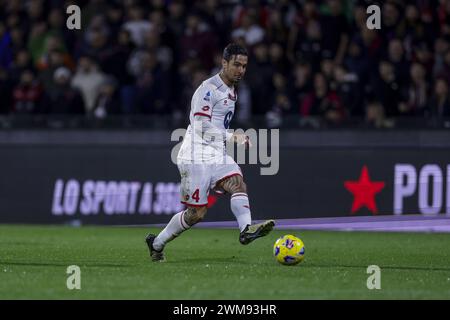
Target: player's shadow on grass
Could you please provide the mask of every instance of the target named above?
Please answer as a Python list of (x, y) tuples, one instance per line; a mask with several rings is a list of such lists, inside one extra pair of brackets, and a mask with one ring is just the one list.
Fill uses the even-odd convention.
[(0, 261), (0, 265), (4, 265), (9, 266), (7, 265), (26, 266), (40, 266), (44, 267), (49, 266), (57, 266), (66, 267), (70, 265), (77, 265), (80, 267), (113, 267), (118, 268), (125, 267), (129, 267), (132, 265), (116, 264), (103, 263), (75, 262), (68, 262), (64, 263), (60, 262), (28, 262), (8, 261)]
[[(426, 267), (404, 266), (387, 266), (379, 265), (379, 266), (381, 270), (385, 269), (392, 270), (406, 270), (427, 271), (450, 271), (450, 267), (446, 268), (442, 267)], [(355, 265), (341, 265), (337, 264), (329, 265), (307, 264), (304, 264), (303, 263), (302, 268), (337, 268), (335, 267), (346, 268), (367, 269), (368, 265), (367, 266)]]

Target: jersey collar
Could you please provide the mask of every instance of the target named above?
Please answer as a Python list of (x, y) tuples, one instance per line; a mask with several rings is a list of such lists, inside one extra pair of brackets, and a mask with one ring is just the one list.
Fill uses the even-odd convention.
[(220, 84), (226, 86), (228, 89), (233, 90), (234, 93), (234, 86), (231, 87), (226, 84), (222, 79), (220, 76), (220, 72), (216, 75)]

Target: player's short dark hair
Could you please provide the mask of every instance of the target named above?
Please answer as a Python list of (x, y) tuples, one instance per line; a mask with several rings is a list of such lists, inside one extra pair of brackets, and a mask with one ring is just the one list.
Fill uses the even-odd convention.
[(242, 46), (238, 44), (234, 43), (229, 43), (225, 48), (223, 52), (223, 59), (224, 59), (229, 62), (233, 55), (241, 55), (248, 56), (248, 53), (246, 49)]

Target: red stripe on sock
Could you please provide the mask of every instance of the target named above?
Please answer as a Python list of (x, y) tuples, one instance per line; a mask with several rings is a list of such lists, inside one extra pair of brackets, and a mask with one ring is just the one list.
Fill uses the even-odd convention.
[(245, 193), (235, 193), (230, 197), (232, 198), (238, 196), (248, 197), (249, 196)]

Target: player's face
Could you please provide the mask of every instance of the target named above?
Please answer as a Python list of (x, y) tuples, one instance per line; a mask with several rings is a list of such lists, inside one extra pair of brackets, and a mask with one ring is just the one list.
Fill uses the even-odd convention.
[(238, 83), (243, 77), (245, 73), (247, 66), (248, 61), (248, 57), (244, 55), (235, 55), (231, 57), (230, 61), (223, 60), (223, 70), (225, 75), (230, 82), (234, 83)]

